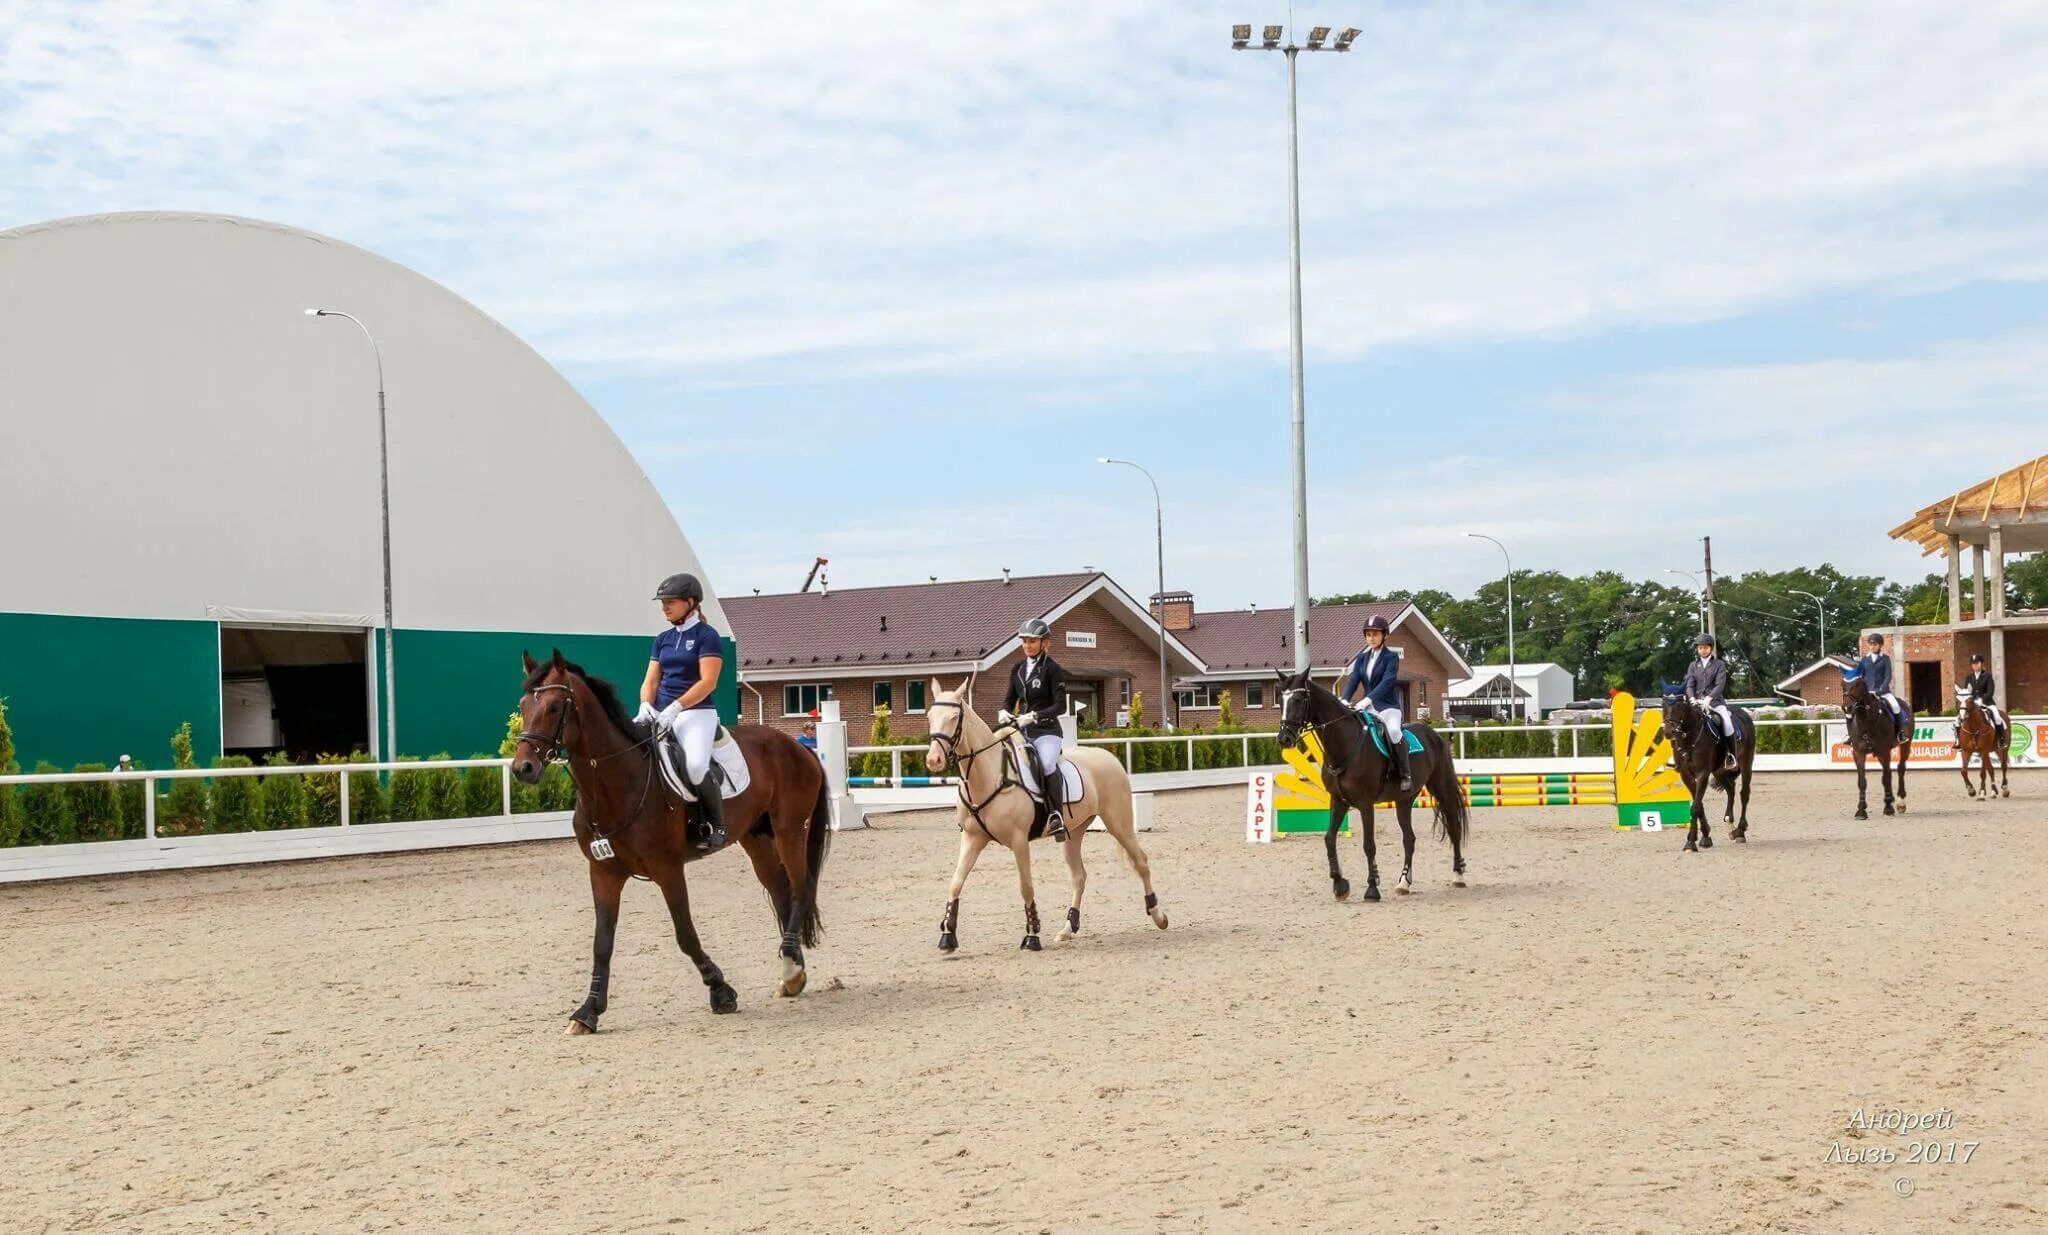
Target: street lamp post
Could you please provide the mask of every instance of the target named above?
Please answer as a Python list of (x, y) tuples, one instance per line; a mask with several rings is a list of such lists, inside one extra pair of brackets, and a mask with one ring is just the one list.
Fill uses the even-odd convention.
[(1816, 603), (1819, 616), (1820, 658), (1824, 660), (1827, 656), (1826, 645), (1825, 610), (1821, 596), (1799, 589), (1787, 589), (1795, 594), (1807, 597)]
[(1700, 572), (1668, 567), (1666, 572), (1687, 577), (1693, 579), (1697, 595), (1697, 611), (1700, 628), (1705, 629), (1707, 622), (1707, 610), (1704, 586)]
[(385, 384), (380, 351), (372, 334), (361, 320), (344, 311), (309, 307), (304, 313), (311, 317), (336, 317), (348, 320), (357, 325), (370, 345), (377, 372), (377, 408), (379, 441), (383, 598), (383, 662), (385, 735), (383, 757), (387, 760), (397, 759), (395, 685), (395, 633), (393, 621), (393, 601), (389, 459)]
[[(1312, 28), (1305, 47), (1281, 42), (1282, 26), (1266, 25), (1255, 49), (1284, 52), (1287, 66), (1289, 143), (1290, 307), (1290, 359), (1292, 402), (1294, 607), (1295, 670), (1300, 673), (1310, 667), (1308, 558), (1306, 495), (1305, 406), (1303, 367), (1301, 263), (1296, 86), (1296, 58), (1302, 50), (1348, 52), (1361, 30), (1348, 27), (1330, 44), (1331, 27), (1319, 26)], [(1238, 50), (1254, 49), (1250, 24), (1237, 24), (1232, 27), (1232, 48)]]
[(1160, 684), (1159, 706), (1162, 725), (1169, 731), (1173, 729), (1167, 676), (1166, 649), (1167, 634), (1164, 615), (1165, 597), (1163, 562), (1163, 508), (1156, 480), (1143, 466), (1130, 461), (1098, 456), (1098, 463), (1129, 466), (1141, 472), (1152, 486), (1155, 498), (1155, 543), (1158, 572), (1158, 582), (1155, 617), (1157, 622), (1159, 674)]
[(1488, 535), (1468, 532), (1468, 537), (1488, 540), (1501, 550), (1507, 567), (1506, 581), (1507, 593), (1507, 647), (1510, 675), (1510, 705), (1520, 710), (1514, 696), (1518, 688), (1514, 644), (1513, 598), (1512, 587), (1512, 564), (1507, 549), (1498, 539)]

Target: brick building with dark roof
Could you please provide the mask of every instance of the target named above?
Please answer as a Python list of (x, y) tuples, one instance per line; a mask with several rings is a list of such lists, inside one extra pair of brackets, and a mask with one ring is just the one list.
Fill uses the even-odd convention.
[[(1181, 710), (1189, 723), (1202, 724), (1218, 712), (1220, 694), (1230, 690), (1235, 710), (1245, 723), (1261, 727), (1278, 724), (1277, 702), (1273, 692), (1275, 669), (1294, 667), (1293, 611), (1289, 608), (1197, 612), (1189, 592), (1168, 592), (1163, 599), (1165, 626), (1201, 656), (1205, 669), (1175, 684)], [(1444, 692), (1449, 683), (1471, 675), (1471, 669), (1422, 611), (1407, 601), (1312, 606), (1309, 617), (1310, 661), (1315, 679), (1333, 687), (1364, 642), (1362, 626), (1371, 615), (1384, 616), (1390, 624), (1389, 644), (1401, 656), (1399, 677), (1405, 714), (1410, 717), (1441, 715)]]
[[(1085, 572), (728, 598), (725, 609), (738, 648), (742, 719), (795, 730), (822, 700), (836, 699), (858, 745), (880, 706), (890, 708), (892, 733), (904, 737), (924, 732), (928, 682), (937, 677), (948, 689), (972, 674), (977, 676), (976, 709), (992, 719), (1011, 669), (1022, 658), (1016, 631), (1024, 621), (1039, 617), (1052, 627), (1051, 654), (1068, 672), (1072, 698), (1085, 707), (1092, 723), (1112, 725), (1138, 692), (1145, 694), (1147, 714), (1157, 720), (1158, 640), (1155, 618), (1106, 574)], [(1166, 640), (1169, 677), (1200, 673), (1205, 666), (1183, 641), (1169, 633)]]

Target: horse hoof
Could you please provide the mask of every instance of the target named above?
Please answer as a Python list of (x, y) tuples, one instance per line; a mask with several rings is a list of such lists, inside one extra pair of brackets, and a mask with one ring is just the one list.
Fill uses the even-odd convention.
[(1892, 805), (1888, 804), (1883, 809), (1883, 815), (1887, 816), (1887, 817), (1895, 815), (1896, 811)]
[(1709, 849), (1714, 845), (1710, 835), (1703, 834), (1699, 840), (1699, 849)]
[(1333, 892), (1336, 899), (1341, 902), (1347, 900), (1350, 894), (1350, 886), (1347, 880), (1340, 878), (1333, 880)]
[(1395, 892), (1399, 895), (1405, 896), (1412, 894), (1413, 889), (1409, 881), (1404, 879), (1396, 883)]
[(1157, 928), (1162, 931), (1169, 928), (1169, 918), (1163, 910), (1155, 910), (1149, 915)]
[(595, 1028), (579, 1021), (572, 1020), (565, 1028), (563, 1036), (582, 1036), (592, 1034), (596, 1032)]
[(714, 1014), (731, 1014), (738, 1010), (738, 1001), (737, 992), (728, 985), (721, 983), (710, 991), (710, 1006)]
[(1381, 900), (1381, 894), (1376, 884), (1369, 884), (1363, 895), (1363, 900), (1370, 902), (1377, 902)]
[(1902, 814), (1906, 813), (1907, 805), (1904, 801), (1900, 801), (1897, 805), (1897, 813)]
[(788, 998), (792, 998), (801, 994), (807, 985), (807, 971), (800, 967), (791, 968), (786, 965), (785, 976), (778, 986), (778, 996)]
[(1020, 945), (1020, 950), (1036, 952), (1043, 950), (1038, 935), (1025, 935)]
[(1854, 818), (1858, 820), (1867, 820), (1869, 817), (1866, 809), (1860, 808), (1854, 813)]
[(1697, 842), (1689, 839), (1683, 847), (1683, 852), (1698, 852), (1699, 848)]
[(956, 934), (950, 931), (941, 933), (938, 943), (939, 950), (945, 953), (951, 953), (957, 950), (958, 943)]

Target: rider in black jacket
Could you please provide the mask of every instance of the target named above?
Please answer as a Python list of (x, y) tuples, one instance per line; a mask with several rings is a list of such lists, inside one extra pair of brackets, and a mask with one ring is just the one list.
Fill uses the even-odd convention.
[(1991, 674), (1985, 669), (1983, 654), (1973, 652), (1969, 657), (1971, 672), (1962, 683), (1977, 703), (1983, 708), (1996, 731), (2002, 735), (2006, 733), (2006, 720), (1996, 705), (1996, 686)]
[(1698, 658), (1688, 666), (1684, 682), (1684, 690), (1687, 697), (1713, 712), (1722, 722), (1721, 746), (1724, 768), (1732, 772), (1740, 766), (1736, 753), (1738, 729), (1724, 696), (1730, 679), (1730, 670), (1726, 661), (1718, 655), (1718, 643), (1714, 634), (1702, 632), (1695, 639)]
[(1014, 723), (1030, 745), (1037, 760), (1040, 785), (1049, 809), (1047, 825), (1054, 838), (1063, 842), (1067, 837), (1064, 822), (1064, 779), (1060, 767), (1063, 739), (1060, 721), (1067, 703), (1066, 673), (1044, 650), (1051, 630), (1041, 619), (1031, 619), (1020, 626), (1019, 639), (1025, 658), (1013, 671), (997, 721), (1007, 724)]

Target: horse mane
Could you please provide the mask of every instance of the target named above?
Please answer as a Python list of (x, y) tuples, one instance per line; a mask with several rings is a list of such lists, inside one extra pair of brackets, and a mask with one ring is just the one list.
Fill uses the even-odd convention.
[[(636, 733), (636, 727), (630, 716), (624, 709), (615, 687), (609, 680), (589, 673), (579, 665), (566, 660), (560, 660), (561, 668), (583, 680), (590, 689), (606, 717), (620, 733), (630, 737)], [(538, 686), (555, 667), (555, 661), (542, 661), (529, 673), (523, 684), (523, 689), (530, 691)]]

